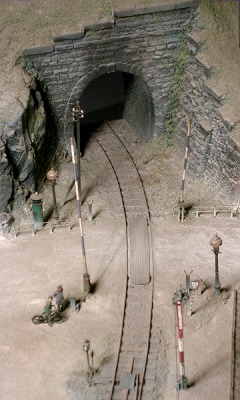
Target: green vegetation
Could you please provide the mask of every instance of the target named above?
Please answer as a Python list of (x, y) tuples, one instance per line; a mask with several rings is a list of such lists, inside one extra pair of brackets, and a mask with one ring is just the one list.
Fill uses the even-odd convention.
[(192, 26), (192, 22), (194, 18), (195, 12), (191, 12), (189, 23), (180, 33), (179, 38), (179, 42), (177, 50), (174, 58), (175, 66), (174, 74), (173, 79), (171, 86), (166, 108), (165, 131), (165, 135), (166, 141), (168, 146), (172, 145), (173, 141), (173, 137), (178, 119), (177, 115), (179, 108), (180, 96), (182, 88), (183, 80), (186, 69), (186, 65), (189, 54), (188, 44), (187, 37), (187, 33), (191, 30)]
[(107, 17), (111, 16), (112, 12), (112, 7), (110, 3), (108, 2), (103, 1), (99, 14), (99, 18), (98, 18), (99, 20), (105, 17)]
[(230, 30), (231, 31), (232, 31), (234, 26), (233, 24), (232, 17), (231, 18), (232, 13), (238, 13), (237, 9), (238, 5), (233, 1), (227, 0), (223, 1), (209, 0), (202, 0), (201, 5), (202, 11), (207, 14), (213, 18), (216, 24), (218, 31), (226, 32)]

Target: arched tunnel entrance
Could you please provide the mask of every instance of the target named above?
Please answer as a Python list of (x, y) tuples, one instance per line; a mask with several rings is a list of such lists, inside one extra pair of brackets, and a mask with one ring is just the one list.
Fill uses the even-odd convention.
[(84, 117), (81, 121), (81, 128), (84, 133), (85, 130), (87, 134), (83, 134), (81, 140), (81, 147), (84, 147), (83, 137), (86, 142), (90, 132), (96, 129), (96, 127), (105, 120), (125, 119), (129, 124), (132, 130), (141, 141), (146, 142), (152, 139), (154, 122), (154, 108), (152, 98), (148, 88), (146, 84), (142, 78), (133, 74), (120, 71), (104, 74), (92, 80), (85, 88), (80, 98), (80, 102), (81, 108), (84, 112)]

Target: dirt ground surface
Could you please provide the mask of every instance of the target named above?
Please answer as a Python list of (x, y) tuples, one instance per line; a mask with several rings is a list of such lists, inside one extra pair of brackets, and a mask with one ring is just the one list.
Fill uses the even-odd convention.
[[(99, 396), (104, 385), (88, 386), (86, 378), (87, 364), (86, 354), (83, 350), (84, 339), (89, 339), (94, 353), (94, 365), (99, 371), (96, 379), (105, 383), (110, 379), (114, 359), (116, 355), (120, 324), (119, 307), (124, 292), (125, 226), (121, 218), (114, 213), (114, 189), (107, 161), (101, 160), (94, 141), (90, 141), (81, 160), (83, 204), (83, 225), (86, 249), (87, 264), (94, 290), (81, 305), (79, 313), (74, 313), (69, 307), (64, 313), (67, 321), (59, 325), (55, 324), (51, 328), (46, 324), (35, 326), (31, 320), (32, 315), (41, 313), (48, 296), (54, 292), (58, 283), (63, 285), (65, 297), (81, 297), (83, 292), (83, 263), (74, 189), (70, 191), (66, 204), (62, 205), (73, 179), (72, 163), (65, 161), (60, 165), (56, 188), (58, 206), (61, 218), (70, 218), (71, 231), (64, 225), (55, 229), (52, 235), (48, 224), (33, 237), (29, 229), (32, 215), (28, 207), (15, 213), (17, 223), (21, 223), (18, 237), (8, 234), (0, 233), (1, 265), (0, 273), (1, 291), (0, 370), (0, 398), (6, 400), (46, 399), (71, 400), (86, 400), (108, 398)], [(190, 212), (182, 223), (178, 223), (176, 211), (181, 183), (184, 156), (172, 146), (167, 148), (163, 140), (147, 144), (140, 143), (129, 133), (126, 123), (118, 121), (128, 134), (126, 141), (138, 167), (147, 192), (152, 218), (154, 261), (154, 285), (159, 316), (159, 359), (158, 392), (153, 399), (172, 400), (176, 398), (177, 362), (175, 311), (171, 301), (177, 287), (185, 287), (185, 272), (191, 273), (191, 279), (203, 279), (208, 285), (202, 296), (196, 295), (193, 305), (193, 316), (187, 317), (188, 304), (184, 309), (185, 330), (184, 337), (186, 375), (191, 385), (187, 390), (180, 392), (180, 400), (228, 400), (230, 391), (231, 347), (233, 304), (233, 291), (240, 283), (239, 262), (239, 221), (237, 217), (231, 219), (229, 214), (208, 215), (202, 214), (198, 219)], [(185, 196), (186, 204), (211, 206), (223, 203), (204, 180), (199, 181), (187, 175)], [(214, 257), (209, 241), (216, 232), (222, 239), (223, 243), (219, 257), (220, 280), (223, 288), (221, 297), (213, 295), (214, 272)], [(50, 216), (52, 200), (50, 186), (46, 183), (43, 188), (45, 217)], [(87, 220), (88, 202), (93, 202), (93, 221)]]
[[(0, 247), (1, 263), (0, 274), (1, 296), (0, 363), (0, 398), (4, 400), (53, 400), (100, 400), (100, 385), (89, 387), (86, 380), (87, 362), (83, 346), (84, 339), (89, 339), (94, 353), (94, 366), (100, 370), (97, 378), (105, 380), (111, 378), (112, 365), (116, 353), (120, 323), (118, 316), (119, 304), (124, 289), (122, 285), (123, 280), (125, 252), (125, 226), (122, 220), (115, 215), (113, 190), (107, 167), (102, 163), (99, 169), (98, 156), (90, 142), (82, 160), (84, 233), (88, 268), (95, 290), (81, 305), (79, 313), (72, 312), (69, 307), (65, 312), (67, 322), (50, 328), (45, 324), (36, 326), (31, 323), (31, 316), (42, 312), (48, 295), (53, 293), (60, 282), (63, 286), (65, 297), (75, 296), (81, 298), (83, 290), (83, 264), (74, 190), (69, 193), (67, 204), (62, 205), (73, 179), (72, 165), (65, 160), (60, 167), (56, 188), (58, 205), (62, 218), (70, 218), (71, 231), (65, 226), (58, 228), (51, 235), (49, 225), (32, 237), (30, 229), (32, 215), (28, 205), (22, 210), (14, 210), (17, 225), (21, 224), (19, 237), (0, 233)], [(174, 292), (180, 285), (185, 286), (185, 271), (190, 274), (192, 279), (203, 279), (208, 285), (206, 291), (200, 296), (195, 296), (192, 317), (187, 317), (187, 305), (184, 310), (185, 329), (184, 338), (186, 375), (191, 385), (186, 391), (180, 392), (180, 400), (228, 400), (230, 391), (231, 344), (233, 305), (233, 290), (239, 286), (239, 219), (220, 214), (215, 218), (211, 215), (202, 215), (198, 218), (189, 213), (183, 223), (178, 223), (176, 213), (182, 174), (184, 154), (180, 154), (174, 147), (167, 148), (163, 139), (151, 144), (141, 144), (130, 137), (129, 147), (135, 159), (145, 186), (151, 212), (152, 222), (155, 274), (154, 281), (160, 320), (158, 393), (155, 398), (159, 400), (172, 400), (176, 398), (176, 332), (174, 310), (172, 299)], [(1, 62), (0, 71), (0, 122), (8, 121), (15, 117), (27, 98), (27, 78), (20, 69), (19, 60), (23, 48), (52, 44), (52, 36), (75, 31), (84, 23), (98, 22), (110, 16), (112, 8), (119, 9), (119, 1), (61, 1), (61, 8), (56, 0), (22, 1), (2, 0), (0, 7)], [(215, 79), (228, 94), (226, 100), (237, 119), (239, 115), (238, 93), (239, 81), (239, 60), (237, 3), (227, 1), (218, 3), (229, 10), (226, 17), (213, 22), (213, 13), (207, 8), (201, 10), (203, 33), (207, 43), (204, 49), (208, 58), (218, 67)], [(187, 174), (185, 199), (187, 206), (198, 205), (211, 206), (225, 203), (205, 181), (192, 178)], [(221, 236), (223, 243), (219, 257), (220, 279), (223, 288), (222, 297), (213, 296), (214, 270), (214, 257), (209, 242), (216, 232)], [(47, 183), (43, 189), (44, 199), (44, 215), (47, 220), (51, 210), (51, 187)], [(122, 1), (121, 8), (149, 5), (160, 1)], [(93, 201), (94, 218), (92, 222), (87, 220), (88, 202)], [(224, 20), (233, 30), (220, 23)], [(235, 205), (239, 199), (233, 197), (232, 201)]]

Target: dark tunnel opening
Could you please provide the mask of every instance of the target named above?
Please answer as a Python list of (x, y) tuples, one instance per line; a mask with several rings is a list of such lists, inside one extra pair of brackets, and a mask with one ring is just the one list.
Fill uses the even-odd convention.
[(110, 120), (122, 118), (124, 106), (124, 95), (125, 89), (124, 74), (121, 72), (116, 72), (112, 73), (106, 74), (100, 76), (89, 83), (89, 84), (85, 89), (81, 97), (80, 103), (81, 107), (84, 111), (84, 118), (82, 122), (83, 125), (95, 124), (103, 120)]
[(139, 139), (145, 142), (149, 140), (153, 134), (154, 114), (153, 102), (147, 86), (141, 77), (121, 71), (104, 74), (91, 81), (86, 87), (81, 96), (80, 101), (81, 108), (84, 112), (84, 117), (81, 121), (81, 149), (85, 147), (89, 137), (104, 120), (108, 120), (125, 119), (129, 124)]

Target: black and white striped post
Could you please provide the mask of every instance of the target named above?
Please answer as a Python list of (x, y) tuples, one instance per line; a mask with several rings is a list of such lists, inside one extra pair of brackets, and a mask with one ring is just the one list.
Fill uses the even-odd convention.
[(77, 169), (75, 157), (74, 146), (74, 142), (72, 136), (71, 139), (71, 147), (72, 161), (74, 169), (74, 173), (75, 185), (77, 204), (78, 216), (79, 224), (81, 239), (81, 244), (82, 252), (84, 263), (84, 268), (83, 281), (84, 291), (88, 293), (89, 293), (91, 285), (90, 280), (90, 276), (88, 272), (86, 257), (85, 247), (83, 229), (81, 214), (81, 203), (79, 191), (79, 187), (77, 173)]
[(76, 101), (76, 103), (75, 108), (74, 106), (72, 110), (73, 122), (77, 123), (76, 124), (77, 132), (77, 162), (78, 182), (79, 188), (80, 198), (81, 196), (81, 171), (80, 162), (81, 152), (81, 148), (80, 143), (81, 145), (80, 124), (80, 118), (82, 118), (84, 117), (84, 113), (80, 106), (80, 101)]
[(178, 218), (178, 222), (183, 221), (184, 219), (184, 210), (185, 212), (184, 205), (184, 191), (185, 185), (186, 171), (188, 158), (189, 150), (189, 146), (190, 138), (192, 123), (192, 118), (190, 117), (188, 121), (188, 128), (187, 141), (185, 155), (184, 164), (184, 168), (182, 182), (180, 194), (179, 203), (178, 205), (179, 209)]

